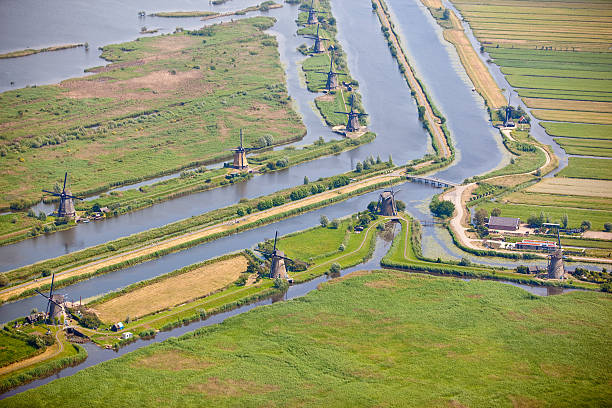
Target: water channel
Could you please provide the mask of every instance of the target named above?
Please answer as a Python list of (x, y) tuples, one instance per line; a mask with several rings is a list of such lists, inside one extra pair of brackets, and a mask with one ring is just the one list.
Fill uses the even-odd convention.
[[(258, 176), (248, 182), (175, 199), (146, 209), (102, 222), (86, 224), (79, 227), (0, 248), (0, 270), (4, 271), (40, 260), (56, 256), (235, 203), (244, 197), (250, 198), (300, 184), (304, 176), (314, 179), (353, 169), (357, 161), (378, 153), (384, 160), (390, 153), (397, 164), (423, 155), (429, 148), (430, 142), (417, 119), (416, 106), (380, 31), (380, 25), (368, 1), (333, 0), (333, 12), (337, 20), (339, 38), (347, 55), (352, 76), (359, 81), (364, 107), (369, 114), (370, 128), (379, 135), (374, 142), (354, 150), (293, 167), (281, 172)], [(442, 39), (440, 29), (418, 0), (403, 1), (389, 0), (403, 43), (434, 101), (447, 118), (457, 151), (456, 164), (438, 173), (441, 178), (461, 182), (464, 178), (489, 171), (503, 163), (505, 158), (498, 133), (491, 128), (482, 100), (475, 94), (454, 50)], [(374, 192), (289, 219), (207, 243), (129, 268), (104, 275), (65, 288), (61, 291), (74, 299), (91, 297), (207, 259), (253, 246), (264, 239), (272, 237), (275, 231), (286, 234), (316, 225), (321, 214), (336, 218), (356, 213), (378, 197)], [(289, 92), (308, 129), (308, 138), (333, 137), (312, 109), (313, 96), (301, 86), (297, 62), (303, 57), (294, 50), (304, 41), (295, 34), (296, 7), (285, 4), (283, 8), (270, 11), (279, 21), (270, 31), (279, 40), (281, 57), (286, 69)], [(56, 376), (66, 376), (84, 368), (123, 354), (145, 345), (187, 332), (199, 327), (220, 322), (228, 317), (271, 302), (267, 300), (250, 305), (159, 335), (153, 340), (135, 342), (116, 353), (88, 346), (89, 356), (84, 364), (60, 371)], [(162, 0), (154, 2), (135, 1), (129, 5), (109, 0), (97, 3), (96, 8), (113, 10), (110, 20), (131, 21), (138, 11), (207, 9), (204, 5), (189, 1), (178, 1), (167, 7)], [(396, 197), (406, 203), (408, 213), (419, 219), (428, 218), (427, 202), (437, 190), (425, 185), (405, 183)], [(43, 299), (30, 298), (0, 306), (0, 321), (5, 322), (22, 315), (33, 307), (44, 308)], [(57, 70), (54, 75), (40, 76), (36, 83), (49, 83), (80, 74), (70, 70), (76, 64), (82, 66), (101, 65), (98, 61), (65, 58), (65, 70)], [(135, 36), (133, 28), (125, 31), (109, 21), (106, 29), (113, 32), (89, 42), (92, 49), (105, 43), (129, 40)], [(344, 274), (360, 269), (378, 268), (380, 259), (388, 249), (389, 243), (379, 241), (372, 260), (342, 273)], [(322, 277), (290, 288), (286, 298), (300, 296), (312, 290), (326, 278)], [(435, 238), (435, 229), (425, 228), (424, 241), (443, 247), (447, 244)], [(43, 384), (56, 377), (36, 381), (3, 395), (5, 397)], [(170, 32), (177, 24), (189, 29), (190, 19), (170, 23), (163, 19)], [(225, 5), (230, 9), (238, 9), (250, 4), (242, 0), (233, 0)], [(6, 2), (26, 12), (28, 1), (22, 3)], [(56, 42), (84, 41), (71, 38), (61, 40), (49, 36)], [(57, 58), (55, 53), (38, 54), (40, 58), (53, 54), (51, 60)], [(108, 17), (102, 12), (94, 17), (104, 20)], [(157, 27), (148, 16), (146, 26)], [(65, 20), (68, 26), (78, 32), (78, 27)], [(74, 7), (85, 7), (66, 0)], [(200, 21), (193, 21), (194, 26), (201, 26)], [(13, 44), (10, 49), (24, 48)], [(31, 44), (39, 44), (32, 37)]]

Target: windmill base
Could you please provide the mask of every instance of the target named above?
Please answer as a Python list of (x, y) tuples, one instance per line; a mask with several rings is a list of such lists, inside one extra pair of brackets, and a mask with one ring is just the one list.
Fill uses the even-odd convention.
[(366, 127), (362, 127), (358, 130), (354, 132), (348, 132), (346, 131), (346, 127), (342, 125), (338, 126), (336, 126), (332, 127), (332, 131), (339, 134), (351, 139), (355, 139), (360, 137), (365, 134), (368, 130)]

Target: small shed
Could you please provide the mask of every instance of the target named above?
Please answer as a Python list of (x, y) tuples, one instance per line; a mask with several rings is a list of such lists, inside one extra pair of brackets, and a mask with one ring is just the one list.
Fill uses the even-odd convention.
[(520, 223), (520, 218), (500, 217), (492, 216), (489, 218), (488, 227), (489, 229), (498, 230), (515, 231), (519, 229)]
[(124, 324), (122, 322), (118, 322), (111, 326), (111, 330), (114, 331), (119, 331), (123, 329), (124, 328)]
[(129, 339), (133, 337), (133, 334), (130, 332), (126, 332), (122, 334), (121, 338), (124, 340), (125, 340)]

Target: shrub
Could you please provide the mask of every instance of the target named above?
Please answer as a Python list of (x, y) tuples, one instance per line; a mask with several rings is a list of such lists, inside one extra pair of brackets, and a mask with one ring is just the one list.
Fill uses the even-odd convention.
[(329, 273), (332, 274), (336, 274), (340, 272), (341, 270), (341, 268), (340, 264), (336, 263), (334, 263), (330, 266), (329, 271)]
[(329, 224), (329, 228), (334, 229), (338, 229), (340, 222), (338, 220), (334, 219)]
[(433, 214), (438, 217), (444, 218), (452, 216), (455, 209), (455, 207), (453, 203), (449, 201), (439, 201), (437, 197), (435, 197), (430, 204), (430, 209)]
[(606, 223), (604, 223), (604, 230), (608, 232), (612, 231), (612, 223), (608, 222)]
[(516, 267), (516, 272), (519, 273), (523, 274), (527, 274), (529, 273), (529, 269), (528, 267), (523, 265), (520, 265)]
[(1, 273), (0, 276), (0, 287), (3, 287), (8, 285), (9, 284), (9, 280), (5, 273)]
[(459, 265), (464, 266), (469, 266), (471, 265), (471, 261), (468, 259), (464, 257), (463, 257), (459, 263)]
[(592, 226), (592, 224), (589, 220), (585, 220), (581, 222), (581, 227), (583, 231), (590, 230)]
[(320, 223), (322, 227), (327, 227), (328, 223), (329, 225), (329, 220), (327, 216), (323, 215), (320, 218)]

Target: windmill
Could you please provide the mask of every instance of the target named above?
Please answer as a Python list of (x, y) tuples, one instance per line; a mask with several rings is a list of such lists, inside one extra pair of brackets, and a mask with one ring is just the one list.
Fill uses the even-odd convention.
[(241, 128), (240, 133), (240, 146), (234, 149), (229, 150), (234, 152), (233, 163), (233, 167), (236, 169), (248, 169), (248, 164), (247, 160), (246, 153), (250, 151), (260, 149), (258, 148), (247, 148), (243, 147), (243, 132)]
[(548, 264), (547, 266), (548, 278), (553, 279), (562, 279), (565, 273), (563, 262), (563, 252), (560, 239), (560, 231), (559, 233), (560, 225), (556, 224), (545, 223), (544, 226), (551, 227), (556, 227), (557, 231), (558, 249), (548, 256)]
[(255, 249), (270, 259), (270, 277), (273, 279), (279, 278), (287, 280), (290, 280), (286, 270), (285, 261), (286, 260), (293, 262), (293, 260), (289, 258), (285, 257), (284, 252), (276, 249), (278, 235), (278, 231), (276, 231), (275, 236), (274, 243), (272, 251), (264, 251)]
[(380, 214), (384, 216), (397, 216), (397, 210), (395, 200), (395, 194), (401, 190), (394, 191), (392, 188), (391, 190), (386, 190), (381, 193), (378, 201), (377, 208)]
[(325, 90), (330, 91), (336, 89), (338, 86), (338, 75), (347, 75), (344, 73), (338, 72), (334, 72), (333, 67), (334, 48), (330, 46), (330, 67), (328, 72), (316, 71), (318, 73), (327, 74), (327, 80)]
[(45, 315), (49, 322), (53, 322), (56, 317), (60, 316), (63, 312), (64, 295), (55, 294), (53, 293), (54, 285), (54, 281), (55, 273), (52, 276), (52, 281), (50, 291), (48, 296), (45, 294), (35, 289), (36, 292), (42, 296), (47, 299), (47, 305)]
[[(329, 40), (328, 38), (324, 38), (319, 35), (319, 30), (320, 26), (321, 25), (317, 24), (317, 30), (316, 35), (304, 35), (304, 38), (307, 38), (315, 40), (313, 51), (315, 53), (321, 53), (325, 52), (325, 49), (323, 45), (323, 40)], [(330, 69), (331, 71), (331, 66)]]
[(360, 130), (359, 118), (363, 116), (367, 116), (367, 114), (354, 111), (354, 96), (351, 96), (351, 108), (350, 112), (335, 112), (335, 113), (348, 115), (348, 118), (346, 128), (346, 132), (354, 132)]
[(308, 10), (308, 15), (307, 24), (314, 24), (318, 23), (317, 14), (323, 14), (327, 12), (316, 10), (314, 8), (314, 0), (311, 0), (311, 5)]
[(54, 192), (45, 190), (41, 190), (54, 196), (60, 197), (60, 202), (57, 214), (58, 217), (64, 217), (73, 218), (76, 214), (74, 206), (73, 199), (83, 200), (84, 199), (71, 195), (69, 190), (66, 189), (67, 175), (68, 174), (66, 171), (65, 175), (63, 187), (61, 193)]
[(511, 119), (512, 109), (511, 104), (510, 106), (511, 97), (511, 93), (510, 91), (508, 100), (508, 104), (506, 108), (506, 114), (504, 124), (505, 127), (514, 127), (514, 124)]

